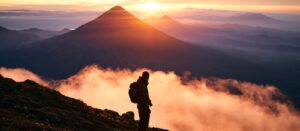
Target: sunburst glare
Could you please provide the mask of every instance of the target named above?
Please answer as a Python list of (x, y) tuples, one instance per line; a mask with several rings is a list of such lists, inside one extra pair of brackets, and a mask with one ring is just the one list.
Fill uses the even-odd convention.
[(150, 12), (148, 11), (153, 12), (154, 12), (160, 9), (160, 7), (161, 7), (159, 3), (155, 2), (148, 2), (138, 5), (141, 7), (139, 8), (145, 9), (143, 10)]

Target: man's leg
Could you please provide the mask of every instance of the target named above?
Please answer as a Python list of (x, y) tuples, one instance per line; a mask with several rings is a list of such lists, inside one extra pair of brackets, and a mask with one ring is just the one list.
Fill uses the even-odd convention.
[(139, 114), (139, 119), (140, 117), (138, 129), (140, 131), (146, 131), (148, 127), (149, 123), (150, 113), (150, 109), (148, 108), (138, 108)]
[(142, 125), (143, 119), (143, 113), (141, 108), (138, 108), (139, 117), (138, 130), (139, 131), (143, 131), (143, 123)]
[(144, 115), (146, 116), (144, 116), (145, 122), (144, 124), (146, 125), (144, 125), (146, 129), (149, 127), (150, 111), (147, 111), (147, 113), (146, 111)]

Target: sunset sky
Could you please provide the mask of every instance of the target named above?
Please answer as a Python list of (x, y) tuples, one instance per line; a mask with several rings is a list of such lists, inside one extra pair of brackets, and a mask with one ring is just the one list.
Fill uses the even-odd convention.
[[(65, 9), (88, 10), (97, 10), (102, 9), (104, 10), (114, 5), (122, 5), (128, 8), (135, 10), (145, 10), (145, 3), (155, 3), (155, 10), (173, 10), (190, 7), (193, 8), (219, 9), (233, 10), (252, 11), (260, 12), (277, 13), (292, 13), (290, 14), (300, 13), (300, 1), (298, 0), (237, 0), (189, 0), (188, 2), (185, 0), (124, 0), (8, 0), (0, 0), (0, 8), (4, 9), (11, 8), (21, 8), (28, 9), (26, 8), (35, 9)], [(150, 8), (151, 9), (153, 8), (153, 4)]]

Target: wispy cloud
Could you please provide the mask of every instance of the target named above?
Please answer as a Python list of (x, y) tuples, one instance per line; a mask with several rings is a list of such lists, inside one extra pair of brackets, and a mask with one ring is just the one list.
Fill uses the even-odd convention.
[(38, 10), (16, 9), (9, 9), (5, 10), (0, 10), (0, 26), (3, 26), (10, 29), (17, 29), (36, 28), (55, 30), (60, 30), (64, 28), (68, 28), (73, 29), (93, 19), (102, 14), (102, 11), (60, 11)]
[(43, 80), (37, 75), (33, 73), (32, 72), (22, 68), (18, 68), (12, 69), (1, 67), (0, 70), (0, 74), (4, 76), (9, 78), (13, 78), (15, 81), (20, 82), (27, 80), (27, 79), (32, 80), (44, 86), (49, 86), (47, 82)]
[[(150, 0), (159, 3), (160, 3), (165, 11), (175, 9), (179, 9), (189, 7), (198, 8), (221, 9), (231, 10), (252, 11), (260, 12), (295, 13), (300, 13), (300, 0), (272, 0), (274, 1), (266, 0), (246, 0), (242, 1), (232, 0), (188, 0), (190, 1), (182, 0)], [(63, 10), (96, 10), (107, 9), (113, 6), (118, 5), (133, 7), (137, 4), (148, 2), (149, 0), (88, 0), (90, 1), (82, 0), (38, 0), (40, 1), (32, 0), (13, 0), (9, 1), (0, 1), (0, 8), (15, 8), (38, 9), (52, 9), (58, 10), (56, 9)]]

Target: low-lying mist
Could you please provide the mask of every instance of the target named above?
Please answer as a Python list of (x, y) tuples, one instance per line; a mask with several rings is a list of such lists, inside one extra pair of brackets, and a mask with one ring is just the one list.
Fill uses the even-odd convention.
[(47, 81), (46, 83), (46, 81), (42, 79), (37, 75), (32, 72), (22, 68), (18, 68), (12, 69), (1, 67), (0, 70), (0, 74), (4, 76), (5, 77), (11, 78), (18, 82), (21, 82), (27, 80), (27, 79), (32, 80), (40, 84), (41, 85), (45, 86), (49, 86)]
[[(229, 79), (205, 78), (193, 79), (178, 76), (173, 72), (153, 71), (146, 69), (131, 70), (127, 69), (106, 69), (93, 65), (85, 68), (75, 75), (63, 80), (48, 82), (43, 80), (39, 77), (31, 72), (24, 69), (14, 69), (0, 68), (0, 73), (5, 77), (9, 77), (21, 82), (26, 79), (31, 79), (43, 85), (47, 85), (67, 96), (79, 99), (91, 106), (103, 109), (111, 109), (123, 113), (129, 111), (134, 111), (137, 115), (137, 109), (135, 104), (131, 103), (128, 94), (129, 85), (139, 77), (144, 70), (150, 71), (149, 89), (150, 97), (152, 101), (150, 126), (165, 128), (177, 131), (197, 131), (201, 130), (210, 131), (266, 131), (295, 131), (300, 130), (300, 117), (299, 112), (294, 109), (292, 105), (284, 95), (274, 86), (265, 86)], [(138, 115), (134, 117), (138, 120)]]

